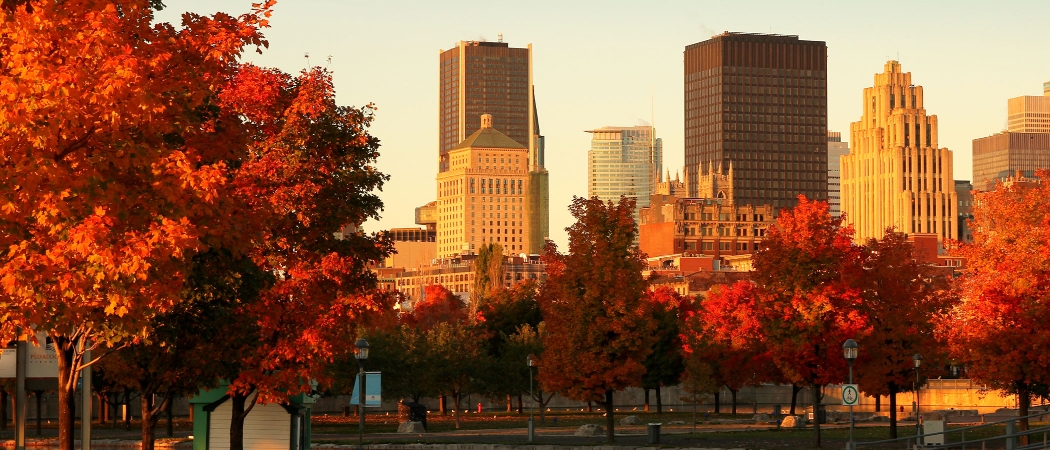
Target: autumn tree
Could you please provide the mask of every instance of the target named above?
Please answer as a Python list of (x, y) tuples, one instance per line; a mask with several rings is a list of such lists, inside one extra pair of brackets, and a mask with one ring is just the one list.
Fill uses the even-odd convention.
[[(542, 347), (533, 348), (526, 344), (536, 337), (537, 328), (542, 320), (541, 314), (537, 300), (537, 283), (528, 281), (507, 288), (501, 288), (491, 292), (482, 303), (475, 325), (485, 341), (485, 352), (493, 363), (492, 373), (485, 376), (483, 380), (485, 385), (482, 389), (487, 396), (495, 400), (506, 396), (509, 412), (512, 408), (512, 399), (517, 397), (519, 414), (523, 407), (522, 397), (529, 393), (528, 376), (528, 368), (525, 363), (527, 354), (539, 354)], [(523, 331), (526, 335), (520, 336)]]
[(58, 360), (59, 449), (73, 450), (74, 394), (86, 349), (118, 346), (149, 333), (150, 319), (176, 305), (191, 256), (213, 246), (237, 245), (234, 195), (230, 195), (231, 159), (246, 149), (236, 115), (215, 106), (216, 92), (234, 72), (244, 46), (265, 46), (259, 28), (265, 25), (271, 3), (261, 4), (243, 16), (186, 14), (180, 27), (153, 22), (154, 1), (79, 0), (71, 3), (31, 0), (3, 2), (0, 24), (0, 50), (4, 63), (0, 86), (5, 98), (0, 108), (0, 243), (6, 251), (0, 261), (0, 278), (5, 315), (0, 331), (4, 340), (42, 329), (53, 339)]
[(363, 233), (355, 227), (369, 219), (378, 219), (382, 204), (377, 194), (388, 177), (374, 168), (380, 142), (367, 131), (374, 117), (371, 105), (359, 108), (337, 105), (331, 72), (316, 67), (292, 76), (278, 70), (242, 65), (218, 95), (221, 108), (237, 113), (248, 132), (250, 152), (240, 161), (232, 180), (235, 198), (246, 208), (245, 234), (248, 257), (265, 272), (276, 274), (275, 282), (260, 292), (260, 299), (245, 306), (243, 313), (258, 323), (257, 348), (241, 356), (242, 369), (228, 387), (232, 407), (231, 450), (242, 450), (244, 419), (256, 402), (280, 402), (297, 393), (310, 392), (314, 380), (323, 388), (330, 384), (325, 366), (352, 349), (358, 333), (355, 324), (371, 313), (390, 307), (387, 296), (377, 291), (376, 275), (367, 268), (380, 261), (391, 251), (391, 243), (380, 235)]
[(669, 287), (663, 286), (647, 292), (646, 299), (650, 304), (655, 325), (654, 340), (652, 351), (643, 364), (647, 370), (642, 378), (641, 386), (645, 392), (645, 410), (649, 411), (649, 390), (655, 390), (657, 414), (662, 413), (661, 387), (677, 385), (684, 370), (681, 335), (679, 324), (683, 306), (686, 302), (682, 296)]
[(921, 353), (927, 365), (934, 368), (923, 371), (928, 375), (938, 367), (937, 362), (946, 362), (941, 350), (945, 346), (935, 333), (938, 322), (944, 319), (952, 306), (954, 297), (949, 280), (950, 275), (918, 260), (915, 256), (915, 250), (905, 234), (888, 229), (882, 239), (870, 239), (862, 248), (863, 276), (860, 281), (863, 301), (859, 308), (871, 327), (866, 333), (856, 337), (861, 349), (856, 364), (855, 379), (862, 391), (870, 395), (889, 395), (890, 423), (890, 438), (897, 438), (896, 393), (913, 390), (914, 376), (913, 354)]
[(183, 293), (184, 301), (154, 318), (149, 338), (119, 349), (110, 357), (100, 361), (106, 377), (128, 389), (138, 391), (141, 404), (142, 449), (153, 450), (156, 421), (176, 397), (193, 395), (203, 388), (215, 388), (221, 379), (228, 379), (237, 374), (238, 355), (254, 347), (254, 323), (242, 320), (236, 313), (243, 304), (257, 300), (259, 291), (267, 285), (270, 277), (262, 272), (250, 261), (222, 251), (209, 251), (196, 256)]
[(483, 301), (495, 292), (504, 288), (503, 247), (497, 243), (489, 243), (480, 245), (474, 264), (474, 280), (472, 288), (471, 309), (472, 321)]
[(547, 329), (539, 377), (544, 386), (575, 400), (600, 403), (606, 410), (607, 437), (610, 442), (614, 440), (613, 391), (639, 385), (645, 370), (643, 363), (651, 352), (654, 326), (649, 305), (644, 298), (648, 283), (640, 275), (645, 263), (634, 241), (638, 229), (633, 217), (634, 201), (623, 196), (618, 203), (576, 197), (569, 208), (577, 223), (567, 228), (570, 248), (567, 254), (560, 254), (553, 243), (548, 243), (543, 259), (547, 266), (548, 279), (541, 289), (540, 305)]
[[(1041, 170), (1037, 175), (1041, 181), (1033, 186), (1000, 184), (992, 191), (981, 194), (974, 208), (971, 225), (973, 244), (963, 244), (954, 252), (966, 258), (966, 266), (960, 279), (961, 301), (953, 311), (952, 320), (943, 327), (952, 355), (959, 361), (965, 363), (970, 378), (987, 386), (1017, 394), (1021, 417), (1028, 415), (1033, 387), (1050, 384), (1050, 357), (1046, 352), (1050, 338), (1046, 325), (1050, 320), (1050, 202), (1050, 173)], [(1019, 429), (1028, 430), (1028, 419), (1023, 419)]]
[[(790, 210), (783, 210), (763, 241), (762, 248), (753, 256), (754, 266), (753, 279), (762, 291), (762, 303), (758, 320), (769, 345), (772, 358), (787, 379), (795, 384), (812, 386), (814, 414), (819, 410), (821, 386), (830, 383), (840, 383), (846, 379), (846, 363), (840, 352), (842, 343), (862, 333), (866, 326), (865, 317), (858, 312), (862, 298), (855, 284), (859, 276), (859, 250), (853, 243), (853, 228), (843, 225), (843, 219), (832, 217), (826, 202), (810, 200), (800, 195), (798, 206)], [(815, 446), (820, 448), (820, 426), (815, 421)]]

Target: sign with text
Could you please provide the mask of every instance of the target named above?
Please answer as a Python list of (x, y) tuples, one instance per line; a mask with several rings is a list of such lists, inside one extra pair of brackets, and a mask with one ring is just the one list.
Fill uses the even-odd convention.
[[(36, 337), (39, 346), (31, 342), (27, 343), (28, 353), (26, 364), (26, 378), (58, 378), (58, 368), (57, 359), (51, 339), (44, 332), (37, 332)], [(9, 347), (0, 349), (0, 378), (16, 378), (16, 350), (13, 344)]]
[[(366, 389), (365, 402), (365, 407), (380, 407), (382, 402), (381, 395), (381, 372), (366, 372), (365, 389)], [(359, 376), (355, 383), (352, 393), (350, 403), (351, 406), (359, 405)]]
[(842, 406), (855, 406), (858, 404), (860, 397), (858, 387), (858, 385), (854, 384), (846, 384), (842, 386)]

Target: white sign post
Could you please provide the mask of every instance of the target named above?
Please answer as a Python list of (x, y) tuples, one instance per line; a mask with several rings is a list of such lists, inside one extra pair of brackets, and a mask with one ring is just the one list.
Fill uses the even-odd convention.
[(856, 384), (846, 384), (842, 386), (842, 406), (855, 406), (858, 404), (860, 397), (858, 387)]

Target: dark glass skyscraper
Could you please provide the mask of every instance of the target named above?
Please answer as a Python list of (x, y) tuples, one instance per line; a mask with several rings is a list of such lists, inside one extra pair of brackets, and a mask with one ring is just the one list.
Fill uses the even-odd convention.
[(685, 173), (690, 196), (698, 196), (698, 186), (703, 178), (726, 174), (732, 169), (732, 187), (728, 190), (737, 204), (770, 204), (777, 208), (792, 207), (797, 203), (797, 194), (805, 194), (809, 199), (827, 199), (827, 47), (824, 41), (802, 41), (795, 36), (732, 33), (726, 32), (708, 40), (687, 46), (684, 53), (685, 102)]

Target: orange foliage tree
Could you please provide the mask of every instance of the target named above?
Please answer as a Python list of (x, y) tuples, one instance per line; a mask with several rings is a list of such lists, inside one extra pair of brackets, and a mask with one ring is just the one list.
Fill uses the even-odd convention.
[(260, 5), (241, 17), (184, 15), (182, 27), (152, 23), (154, 2), (89, 0), (59, 1), (5, 1), (0, 12), (0, 52), (4, 60), (0, 81), (0, 225), (0, 245), (6, 250), (0, 260), (0, 302), (5, 305), (0, 333), (4, 339), (35, 329), (46, 331), (55, 341), (59, 370), (59, 449), (73, 450), (74, 393), (86, 349), (103, 344), (114, 346), (148, 335), (149, 319), (176, 304), (191, 255), (212, 246), (236, 246), (228, 160), (235, 156), (241, 139), (236, 117), (214, 107), (215, 93), (236, 70), (236, 61), (245, 46), (266, 44), (258, 30), (266, 24), (270, 4)]
[[(818, 408), (821, 386), (830, 383), (841, 383), (846, 377), (846, 363), (840, 352), (843, 341), (861, 335), (867, 326), (865, 318), (859, 311), (862, 296), (855, 285), (860, 272), (859, 248), (853, 244), (853, 227), (843, 225), (842, 219), (832, 217), (826, 202), (812, 201), (800, 195), (798, 206), (791, 210), (782, 211), (762, 244), (763, 248), (753, 256), (754, 266), (753, 279), (763, 290), (760, 324), (769, 345), (772, 358), (788, 380), (795, 384), (813, 386), (814, 410)], [(820, 447), (820, 429), (818, 420), (815, 424), (815, 446)]]
[[(955, 251), (966, 258), (966, 266), (960, 279), (961, 301), (952, 313), (953, 320), (944, 326), (951, 353), (958, 361), (965, 363), (969, 377), (988, 386), (1017, 394), (1021, 416), (1028, 415), (1033, 387), (1050, 384), (1050, 333), (1046, 326), (1050, 321), (1050, 201), (1050, 172), (1040, 170), (1038, 186), (998, 185), (994, 191), (981, 194), (973, 210), (973, 243), (963, 245)], [(1022, 420), (1021, 430), (1028, 430), (1028, 420)]]
[(596, 198), (588, 199), (576, 197), (568, 208), (577, 221), (567, 229), (569, 237), (569, 254), (560, 254), (553, 243), (548, 243), (543, 259), (547, 265), (548, 278), (540, 293), (540, 306), (547, 329), (543, 342), (544, 351), (539, 362), (539, 379), (545, 390), (559, 392), (572, 399), (602, 404), (606, 411), (607, 437), (610, 442), (614, 440), (613, 391), (638, 385), (645, 370), (643, 363), (651, 351), (654, 327), (648, 302), (644, 301), (647, 284), (641, 274), (645, 262), (634, 242), (638, 229), (633, 217), (634, 201), (623, 196), (618, 203), (605, 203)]

